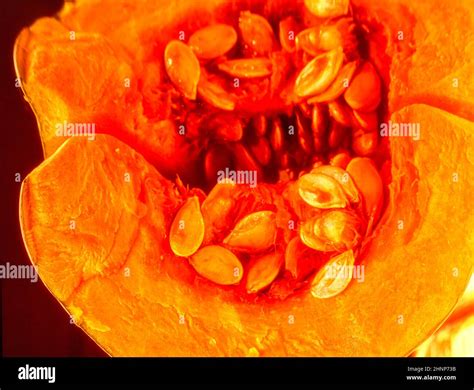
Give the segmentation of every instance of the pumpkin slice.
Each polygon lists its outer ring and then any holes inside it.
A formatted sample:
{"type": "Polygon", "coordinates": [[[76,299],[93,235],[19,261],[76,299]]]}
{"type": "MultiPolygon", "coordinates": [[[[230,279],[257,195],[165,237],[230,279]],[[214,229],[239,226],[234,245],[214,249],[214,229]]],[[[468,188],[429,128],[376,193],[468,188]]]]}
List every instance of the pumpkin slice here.
{"type": "MultiPolygon", "coordinates": [[[[109,1],[78,1],[61,12],[62,24],[44,18],[19,36],[15,54],[17,70],[23,81],[24,90],[37,115],[47,160],[32,172],[23,183],[20,202],[20,215],[23,237],[32,262],[38,266],[41,279],[81,328],[112,356],[324,356],[383,356],[406,355],[435,330],[451,311],[472,273],[474,244],[472,240],[473,217],[465,211],[474,189],[470,176],[474,125],[461,117],[470,118],[473,83],[466,76],[474,69],[467,49],[473,26],[471,12],[461,0],[451,5],[448,13],[442,1],[385,0],[380,2],[357,0],[353,2],[377,33],[369,36],[369,56],[389,88],[387,107],[394,122],[420,123],[421,141],[394,137],[384,143],[392,156],[387,208],[374,232],[374,238],[358,259],[365,272],[363,282],[353,281],[339,296],[323,301],[304,293],[279,301],[243,302],[233,293],[198,278],[188,261],[174,256],[165,238],[183,198],[162,175],[191,170],[196,156],[184,148],[169,122],[151,121],[135,94],[134,82],[130,90],[110,88],[110,81],[130,73],[143,78],[161,49],[181,25],[190,31],[214,21],[224,22],[235,19],[240,7],[223,7],[224,0],[200,2],[185,0],[176,5],[163,1],[123,2],[128,8],[115,7],[109,1]],[[79,138],[56,140],[46,128],[62,121],[95,121],[101,129],[94,141],[79,138]],[[439,25],[458,25],[460,15],[465,15],[454,46],[438,33],[439,25]],[[451,75],[459,75],[466,85],[453,95],[445,86],[451,75]],[[78,32],[76,50],[68,43],[70,29],[78,32]],[[99,16],[110,7],[110,25],[99,16]],[[99,80],[94,86],[80,79],[79,68],[85,80],[99,80]],[[401,29],[407,39],[396,39],[401,29]],[[449,55],[432,57],[445,49],[449,55]],[[74,91],[63,86],[67,84],[75,86],[74,91]]],[[[159,79],[159,71],[151,76],[159,79]]]]}

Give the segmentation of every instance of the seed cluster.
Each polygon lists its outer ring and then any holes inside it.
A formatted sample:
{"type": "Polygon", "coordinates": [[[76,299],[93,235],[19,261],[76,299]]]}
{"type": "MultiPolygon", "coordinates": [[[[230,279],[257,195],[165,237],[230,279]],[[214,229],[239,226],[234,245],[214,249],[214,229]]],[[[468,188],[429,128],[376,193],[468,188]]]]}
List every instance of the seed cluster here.
{"type": "Polygon", "coordinates": [[[213,188],[200,207],[196,197],[189,198],[177,213],[170,232],[170,245],[175,255],[188,257],[198,274],[218,284],[228,285],[244,283],[249,294],[272,290],[278,295],[289,295],[281,290],[293,291],[306,282],[309,275],[320,269],[313,282],[313,296],[323,298],[333,296],[348,286],[347,275],[330,279],[321,274],[331,264],[353,265],[360,245],[379,217],[383,196],[382,181],[370,157],[378,147],[379,108],[382,95],[381,80],[374,66],[361,53],[362,28],[350,10],[348,1],[325,2],[306,0],[306,10],[316,16],[309,25],[300,15],[287,16],[272,25],[264,16],[243,10],[235,24],[212,24],[195,31],[186,43],[176,40],[169,42],[164,53],[166,71],[172,86],[180,94],[185,110],[175,116],[185,123],[191,142],[200,143],[203,153],[204,187],[213,188]],[[238,203],[237,187],[234,183],[217,184],[217,173],[226,169],[254,171],[260,182],[289,182],[284,194],[299,222],[296,235],[280,237],[276,211],[269,209],[250,210],[240,219],[230,218],[238,203]],[[276,247],[279,239],[287,243],[284,253],[276,247]]]}

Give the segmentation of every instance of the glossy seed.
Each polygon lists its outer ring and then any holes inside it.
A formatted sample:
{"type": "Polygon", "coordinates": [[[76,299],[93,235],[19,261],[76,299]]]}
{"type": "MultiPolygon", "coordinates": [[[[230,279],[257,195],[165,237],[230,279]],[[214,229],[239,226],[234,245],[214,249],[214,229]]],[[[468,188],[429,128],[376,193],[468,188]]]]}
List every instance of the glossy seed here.
{"type": "Polygon", "coordinates": [[[336,78],[342,65],[343,59],[343,53],[341,48],[339,48],[318,56],[311,61],[302,69],[297,78],[295,84],[295,94],[300,97],[309,97],[323,92],[336,78]]]}
{"type": "Polygon", "coordinates": [[[178,40],[173,40],[165,47],[164,57],[167,74],[172,82],[185,97],[191,100],[196,100],[197,88],[200,78],[200,64],[194,52],[184,43],[178,40]]]}
{"type": "Polygon", "coordinates": [[[313,107],[312,111],[311,126],[313,134],[314,150],[317,152],[321,152],[325,149],[326,141],[326,136],[328,128],[328,120],[327,113],[321,105],[315,104],[313,107]]]}
{"type": "Polygon", "coordinates": [[[343,138],[344,140],[346,130],[345,129],[341,124],[333,121],[330,126],[328,137],[328,145],[331,149],[335,149],[342,145],[343,138]]]}
{"type": "Polygon", "coordinates": [[[239,22],[239,28],[241,35],[242,41],[244,45],[244,49],[248,50],[253,56],[266,55],[273,51],[275,43],[275,39],[273,29],[267,20],[260,15],[252,13],[248,11],[244,11],[240,13],[239,22]]]}
{"type": "Polygon", "coordinates": [[[314,217],[304,222],[300,229],[300,237],[303,243],[313,249],[324,252],[330,252],[335,251],[342,252],[353,248],[360,243],[361,237],[360,233],[362,226],[360,218],[354,213],[344,210],[331,210],[326,212],[321,216],[314,217]]]}
{"type": "Polygon", "coordinates": [[[274,212],[266,210],[252,213],[239,220],[229,235],[224,239],[224,243],[237,250],[250,251],[252,252],[265,250],[275,244],[277,230],[276,225],[276,216],[274,212]]]}
{"type": "Polygon", "coordinates": [[[301,176],[298,180],[298,191],[301,198],[309,205],[320,209],[343,208],[348,205],[348,200],[340,184],[333,178],[321,173],[309,173],[301,176]]]}
{"type": "Polygon", "coordinates": [[[246,147],[240,143],[234,143],[232,146],[233,158],[235,165],[236,169],[238,170],[256,172],[257,178],[261,178],[262,172],[261,166],[258,163],[252,156],[246,147]]]}
{"type": "Polygon", "coordinates": [[[351,159],[350,153],[344,150],[339,152],[333,153],[330,157],[330,165],[338,167],[344,169],[346,168],[351,159]]]}
{"type": "Polygon", "coordinates": [[[305,117],[310,118],[311,118],[313,109],[312,105],[308,104],[308,102],[302,101],[302,102],[298,104],[298,107],[305,117]]]}
{"type": "Polygon", "coordinates": [[[359,130],[354,131],[352,139],[352,148],[355,153],[359,156],[363,156],[363,157],[372,155],[377,150],[378,142],[378,135],[377,131],[366,132],[361,129],[357,129],[359,130]]]}
{"type": "Polygon", "coordinates": [[[272,155],[271,148],[269,143],[266,138],[262,137],[258,137],[256,141],[250,144],[250,149],[252,154],[255,158],[262,166],[266,166],[270,163],[272,155]]]}
{"type": "Polygon", "coordinates": [[[319,40],[319,27],[311,27],[302,31],[297,35],[296,40],[296,47],[299,49],[304,51],[312,57],[316,56],[319,52],[318,48],[319,40]]]}
{"type": "Polygon", "coordinates": [[[282,150],[283,146],[283,141],[284,137],[283,126],[280,118],[275,118],[272,122],[270,137],[270,144],[274,151],[278,152],[282,150]]]}
{"type": "Polygon", "coordinates": [[[293,16],[289,16],[279,22],[279,34],[280,42],[282,47],[286,52],[291,53],[295,51],[296,45],[296,37],[298,30],[298,26],[296,21],[293,16]]]}
{"type": "Polygon", "coordinates": [[[195,253],[202,244],[204,236],[204,223],[202,213],[201,213],[199,201],[197,195],[187,199],[174,218],[170,231],[170,247],[175,255],[186,257],[195,253]]]}
{"type": "Polygon", "coordinates": [[[341,96],[348,87],[356,70],[358,65],[358,61],[353,61],[344,65],[341,69],[333,83],[324,91],[320,94],[313,97],[308,100],[308,104],[313,104],[335,100],[341,96]]]}
{"type": "Polygon", "coordinates": [[[351,112],[347,105],[338,100],[334,101],[328,102],[328,110],[331,117],[337,122],[343,126],[347,127],[351,126],[351,112]]]}
{"type": "Polygon", "coordinates": [[[198,58],[208,60],[217,58],[225,54],[234,47],[237,41],[237,33],[233,27],[225,24],[214,24],[198,30],[192,34],[189,40],[189,45],[196,54],[198,58]]]}
{"type": "Polygon", "coordinates": [[[202,248],[189,259],[190,263],[199,275],[219,285],[233,285],[239,283],[243,275],[243,267],[240,261],[232,252],[227,249],[217,245],[211,245],[202,248]]]}
{"type": "Polygon", "coordinates": [[[350,85],[344,93],[344,98],[351,108],[363,112],[370,112],[375,110],[380,103],[381,99],[381,82],[378,74],[373,65],[369,62],[364,62],[363,64],[355,75],[350,85]]]}
{"type": "Polygon", "coordinates": [[[304,3],[307,9],[314,15],[321,18],[331,18],[346,15],[349,10],[349,0],[304,0],[304,3]]]}
{"type": "Polygon", "coordinates": [[[226,89],[220,84],[208,78],[206,74],[202,71],[198,87],[198,93],[201,98],[206,102],[212,106],[219,109],[227,111],[232,111],[235,109],[236,101],[234,97],[228,93],[226,89]]]}
{"type": "Polygon", "coordinates": [[[303,152],[307,154],[311,154],[313,149],[313,141],[309,123],[307,119],[303,115],[301,112],[297,111],[296,114],[296,126],[298,142],[303,152]]]}
{"type": "Polygon", "coordinates": [[[214,185],[214,186],[202,204],[201,209],[205,225],[205,232],[204,243],[208,243],[214,240],[215,236],[228,228],[228,227],[231,222],[231,213],[234,207],[235,203],[233,196],[236,186],[233,182],[227,181],[228,182],[221,181],[214,185]]]}
{"type": "Polygon", "coordinates": [[[343,169],[335,166],[327,165],[323,165],[312,169],[311,173],[320,173],[328,176],[334,179],[338,182],[348,199],[352,203],[357,203],[360,201],[359,192],[352,179],[349,173],[343,169]]]}
{"type": "Polygon", "coordinates": [[[347,172],[350,174],[364,201],[365,211],[368,217],[373,219],[373,223],[377,223],[382,207],[384,194],[383,193],[383,184],[379,173],[373,161],[369,158],[365,158],[355,157],[347,166],[347,172]]]}
{"type": "Polygon", "coordinates": [[[355,120],[360,127],[366,131],[376,131],[378,128],[378,115],[376,111],[365,113],[354,110],[353,112],[355,120]]]}
{"type": "Polygon", "coordinates": [[[358,45],[357,39],[354,33],[356,26],[352,18],[348,17],[339,19],[334,23],[328,23],[321,26],[319,37],[319,46],[320,50],[328,51],[341,46],[344,50],[346,56],[352,57],[357,49],[358,45]]]}
{"type": "Polygon", "coordinates": [[[219,171],[225,171],[226,168],[231,168],[232,164],[232,157],[228,149],[224,147],[220,146],[214,145],[207,150],[204,160],[204,170],[206,178],[208,185],[212,186],[217,183],[219,171]]]}
{"type": "Polygon", "coordinates": [[[255,131],[255,134],[259,137],[263,137],[266,133],[268,125],[267,117],[263,114],[259,114],[252,118],[252,125],[255,131]]]}
{"type": "Polygon", "coordinates": [[[333,248],[329,246],[329,250],[328,250],[328,244],[323,240],[325,239],[316,235],[314,231],[314,227],[316,220],[321,216],[316,216],[310,218],[303,222],[300,228],[299,233],[299,237],[302,243],[308,247],[317,251],[324,252],[329,251],[333,248]]]}
{"type": "Polygon", "coordinates": [[[270,60],[266,58],[260,57],[258,58],[246,59],[239,59],[229,60],[218,64],[218,68],[223,72],[231,76],[241,78],[258,78],[270,76],[272,73],[272,64],[270,60]]]}
{"type": "Polygon", "coordinates": [[[276,278],[280,272],[283,262],[282,254],[274,252],[276,253],[271,253],[258,258],[250,262],[246,284],[247,293],[251,294],[259,292],[269,286],[276,278]]]}
{"type": "Polygon", "coordinates": [[[355,258],[352,250],[348,250],[330,259],[330,260],[316,275],[311,284],[311,293],[315,298],[324,299],[333,297],[339,294],[345,290],[352,280],[355,258]]]}
{"type": "Polygon", "coordinates": [[[303,279],[316,268],[320,260],[317,252],[302,243],[299,237],[293,237],[288,244],[285,251],[285,268],[291,275],[295,279],[299,280],[303,279]]]}

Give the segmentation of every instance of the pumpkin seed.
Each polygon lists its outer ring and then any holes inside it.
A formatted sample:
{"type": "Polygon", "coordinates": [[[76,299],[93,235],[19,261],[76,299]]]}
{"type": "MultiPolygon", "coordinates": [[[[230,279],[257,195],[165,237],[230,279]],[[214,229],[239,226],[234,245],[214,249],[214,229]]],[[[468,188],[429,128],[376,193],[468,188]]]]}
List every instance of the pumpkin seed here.
{"type": "Polygon", "coordinates": [[[357,203],[360,201],[359,192],[352,179],[348,172],[341,168],[329,165],[323,165],[316,168],[312,169],[311,173],[320,173],[328,176],[334,179],[339,183],[341,187],[348,199],[352,203],[357,203]]]}
{"type": "Polygon", "coordinates": [[[244,11],[240,13],[239,22],[239,27],[242,39],[244,45],[244,49],[248,50],[253,56],[266,55],[272,52],[275,44],[275,39],[273,29],[267,20],[260,15],[252,13],[248,11],[244,11]]]}
{"type": "Polygon", "coordinates": [[[300,240],[308,247],[321,252],[329,251],[333,250],[331,246],[328,250],[328,244],[321,238],[315,234],[314,230],[314,226],[316,221],[321,216],[316,216],[307,220],[301,225],[299,233],[300,240]]]}
{"type": "Polygon", "coordinates": [[[338,100],[334,101],[328,102],[328,108],[330,116],[337,122],[343,126],[347,127],[351,126],[351,114],[346,104],[342,103],[338,100]]]}
{"type": "Polygon", "coordinates": [[[342,48],[339,48],[320,55],[312,60],[302,69],[297,78],[295,84],[295,94],[300,97],[309,97],[323,92],[335,79],[342,65],[343,59],[343,53],[342,48]]]}
{"type": "Polygon", "coordinates": [[[217,245],[211,245],[202,248],[189,259],[190,263],[199,275],[217,284],[224,285],[231,285],[238,284],[242,278],[243,274],[243,267],[240,261],[232,252],[227,249],[217,245]]]}
{"type": "Polygon", "coordinates": [[[228,149],[220,145],[214,145],[207,151],[204,160],[204,169],[206,177],[207,183],[212,186],[216,184],[218,172],[232,166],[232,157],[228,149]]]}
{"type": "Polygon", "coordinates": [[[376,111],[367,113],[361,112],[354,110],[353,113],[357,123],[363,129],[366,131],[376,131],[378,128],[378,115],[376,111]]]}
{"type": "Polygon", "coordinates": [[[298,111],[296,113],[296,125],[298,141],[299,144],[304,153],[311,154],[313,149],[313,142],[312,135],[310,131],[310,127],[308,123],[307,124],[307,119],[303,115],[303,114],[298,111]]]}
{"type": "Polygon", "coordinates": [[[313,108],[308,102],[303,101],[298,104],[299,111],[300,110],[306,118],[311,118],[312,114],[313,108]]]}
{"type": "Polygon", "coordinates": [[[279,253],[275,252],[263,256],[256,259],[249,264],[248,273],[246,284],[246,289],[249,294],[257,293],[270,285],[276,278],[280,272],[283,261],[283,256],[279,253]]]}
{"type": "Polygon", "coordinates": [[[197,93],[197,86],[200,79],[200,65],[198,60],[193,51],[184,43],[178,40],[173,40],[167,44],[164,53],[165,65],[167,74],[172,82],[181,93],[187,98],[195,101],[197,93]]]}
{"type": "Polygon", "coordinates": [[[239,59],[229,60],[218,64],[218,68],[223,72],[231,76],[241,78],[260,78],[270,76],[272,73],[272,65],[271,61],[267,58],[263,58],[259,58],[245,59],[239,59]]]}
{"type": "Polygon", "coordinates": [[[212,189],[202,204],[201,210],[205,224],[205,233],[204,242],[208,243],[214,239],[216,235],[228,228],[229,224],[231,223],[230,219],[231,213],[235,204],[235,201],[232,195],[235,190],[235,184],[231,181],[224,183],[217,183],[212,189]]]}
{"type": "Polygon", "coordinates": [[[234,111],[236,103],[236,99],[231,95],[227,91],[223,86],[216,82],[210,80],[204,72],[202,72],[198,85],[198,89],[197,90],[200,97],[206,102],[212,106],[226,111],[234,111]]]}
{"type": "Polygon", "coordinates": [[[350,174],[364,201],[364,207],[367,216],[373,218],[376,224],[383,202],[383,182],[375,165],[370,158],[355,157],[347,166],[347,172],[350,174]]]}
{"type": "Polygon", "coordinates": [[[354,255],[352,250],[348,250],[330,259],[330,260],[317,274],[313,280],[311,286],[311,294],[316,298],[325,299],[333,297],[339,294],[346,289],[352,279],[354,263],[355,261],[354,255]]]}
{"type": "Polygon", "coordinates": [[[297,35],[296,40],[296,47],[301,50],[305,51],[305,52],[313,57],[319,54],[318,43],[319,45],[319,27],[311,27],[302,31],[297,35]]]}
{"type": "Polygon", "coordinates": [[[268,123],[266,116],[263,114],[259,114],[252,118],[252,125],[254,129],[257,136],[262,137],[266,134],[268,123]]]}
{"type": "Polygon", "coordinates": [[[263,166],[269,165],[272,155],[271,148],[267,139],[263,137],[259,137],[254,143],[250,144],[250,149],[252,154],[259,163],[263,166]]]}
{"type": "Polygon", "coordinates": [[[343,208],[348,205],[348,200],[341,186],[336,179],[321,173],[309,173],[301,176],[298,180],[298,191],[301,198],[309,205],[320,209],[343,208]]]}
{"type": "Polygon", "coordinates": [[[380,103],[381,99],[381,82],[378,74],[374,67],[370,62],[366,61],[362,65],[359,70],[355,75],[350,85],[344,93],[344,98],[351,108],[363,112],[371,112],[375,110],[380,103]]]}
{"type": "Polygon", "coordinates": [[[349,10],[349,0],[304,0],[304,3],[307,9],[314,15],[321,18],[331,18],[346,15],[349,10]]]}
{"type": "Polygon", "coordinates": [[[343,66],[334,81],[324,92],[309,99],[307,103],[311,104],[324,102],[328,102],[339,98],[349,85],[356,70],[358,65],[358,61],[351,61],[343,66]]]}
{"type": "Polygon", "coordinates": [[[187,199],[174,218],[170,231],[170,247],[175,255],[186,257],[195,253],[202,244],[204,236],[204,223],[200,208],[199,201],[197,195],[187,199]]]}
{"type": "Polygon", "coordinates": [[[320,216],[314,217],[303,223],[300,229],[300,237],[303,243],[313,249],[324,252],[330,252],[335,251],[342,252],[353,248],[359,244],[361,239],[360,231],[362,227],[360,218],[354,213],[344,210],[332,210],[324,213],[320,216]]]}
{"type": "Polygon", "coordinates": [[[189,45],[196,54],[198,58],[208,60],[217,58],[225,54],[234,47],[237,41],[237,33],[233,27],[225,24],[213,24],[198,30],[192,34],[189,40],[189,45]]]}
{"type": "Polygon", "coordinates": [[[332,149],[334,149],[338,148],[341,144],[345,136],[346,130],[340,123],[333,121],[330,126],[328,138],[328,146],[332,149]]]}
{"type": "Polygon", "coordinates": [[[288,244],[285,251],[285,269],[291,274],[294,279],[302,280],[316,268],[320,260],[318,253],[302,243],[300,237],[293,237],[288,244]]]}
{"type": "Polygon", "coordinates": [[[344,52],[351,55],[357,48],[358,44],[357,39],[354,33],[356,26],[352,18],[342,18],[333,23],[329,23],[321,26],[319,37],[319,46],[320,50],[329,51],[341,46],[344,48],[344,52]]]}
{"type": "Polygon", "coordinates": [[[283,132],[283,126],[280,118],[276,117],[272,122],[272,124],[270,136],[270,143],[274,151],[278,152],[282,150],[283,146],[284,133],[283,132]]]}
{"type": "Polygon", "coordinates": [[[346,151],[345,150],[340,152],[335,153],[330,156],[330,165],[338,167],[344,169],[346,168],[351,159],[351,158],[350,154],[346,151]]]}
{"type": "Polygon", "coordinates": [[[355,153],[359,156],[367,156],[372,155],[376,151],[378,144],[378,133],[375,131],[366,132],[362,129],[358,129],[353,133],[352,142],[352,148],[355,153]]]}
{"type": "Polygon", "coordinates": [[[252,213],[239,220],[231,232],[224,240],[224,243],[235,249],[247,251],[263,251],[275,244],[277,230],[276,225],[276,216],[274,212],[266,210],[252,213]]]}
{"type": "Polygon", "coordinates": [[[262,170],[260,165],[258,163],[252,156],[246,147],[240,143],[235,143],[231,145],[236,169],[240,170],[249,171],[257,171],[257,178],[260,178],[262,174],[262,170]]]}
{"type": "Polygon", "coordinates": [[[328,119],[326,113],[324,109],[321,105],[315,104],[312,110],[312,115],[311,126],[313,134],[314,147],[315,151],[319,153],[323,151],[325,147],[327,130],[328,126],[328,119]]]}

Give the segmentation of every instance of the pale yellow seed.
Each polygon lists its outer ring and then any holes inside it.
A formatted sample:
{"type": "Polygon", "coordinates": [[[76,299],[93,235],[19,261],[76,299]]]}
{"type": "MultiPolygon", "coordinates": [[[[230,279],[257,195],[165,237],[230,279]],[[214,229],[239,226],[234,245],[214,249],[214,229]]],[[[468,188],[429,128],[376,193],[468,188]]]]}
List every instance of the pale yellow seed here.
{"type": "Polygon", "coordinates": [[[341,208],[345,208],[348,204],[348,200],[343,190],[337,180],[322,173],[310,173],[301,176],[298,181],[298,189],[300,197],[310,206],[322,209],[341,208]]]}
{"type": "Polygon", "coordinates": [[[224,285],[231,285],[239,283],[243,275],[243,267],[240,261],[232,252],[227,249],[217,245],[211,245],[202,248],[191,257],[189,261],[198,274],[211,281],[217,284],[224,285]]]}
{"type": "Polygon", "coordinates": [[[277,231],[276,224],[276,216],[274,212],[266,210],[264,211],[259,211],[248,215],[240,220],[235,226],[231,233],[224,239],[224,243],[235,249],[251,251],[263,251],[274,245],[277,231]]]}
{"type": "Polygon", "coordinates": [[[330,252],[335,251],[342,252],[353,248],[359,244],[361,239],[361,220],[356,214],[343,210],[330,210],[321,215],[318,215],[306,221],[301,225],[300,232],[300,237],[303,243],[309,247],[322,252],[330,252]]]}
{"type": "Polygon", "coordinates": [[[351,203],[358,203],[360,200],[359,192],[352,179],[348,172],[341,168],[336,166],[326,165],[322,165],[312,169],[311,173],[321,173],[330,177],[336,180],[339,184],[351,203]]]}
{"type": "Polygon", "coordinates": [[[204,222],[197,196],[190,197],[179,210],[174,219],[170,231],[170,247],[175,255],[186,257],[194,254],[201,245],[204,237],[204,222]]]}
{"type": "Polygon", "coordinates": [[[349,10],[349,0],[304,0],[304,3],[307,9],[314,15],[321,18],[332,18],[342,16],[347,14],[349,10]]]}
{"type": "Polygon", "coordinates": [[[271,253],[257,259],[253,262],[249,264],[249,269],[247,278],[246,289],[249,294],[259,292],[267,287],[275,280],[279,273],[283,263],[283,256],[279,253],[271,253]]]}
{"type": "Polygon", "coordinates": [[[324,299],[333,297],[344,291],[350,283],[352,278],[355,259],[354,258],[353,250],[349,250],[330,259],[330,260],[317,274],[313,280],[311,286],[311,293],[315,298],[324,299]]]}
{"type": "Polygon", "coordinates": [[[338,48],[326,53],[319,55],[309,62],[301,71],[296,79],[294,91],[297,96],[302,97],[309,97],[323,92],[336,78],[342,66],[344,56],[342,48],[338,48]]]}

